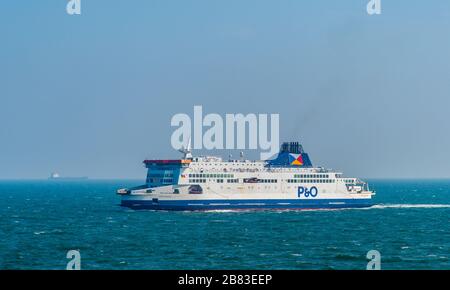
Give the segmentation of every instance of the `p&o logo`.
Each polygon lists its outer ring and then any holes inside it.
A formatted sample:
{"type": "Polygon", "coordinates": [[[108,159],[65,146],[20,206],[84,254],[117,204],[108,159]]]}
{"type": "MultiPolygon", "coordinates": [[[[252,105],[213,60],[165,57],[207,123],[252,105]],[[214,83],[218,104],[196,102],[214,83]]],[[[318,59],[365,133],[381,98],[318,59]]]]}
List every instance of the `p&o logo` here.
{"type": "Polygon", "coordinates": [[[318,195],[318,191],[317,187],[313,186],[309,189],[308,188],[308,187],[299,186],[298,189],[298,195],[299,199],[302,195],[306,198],[310,197],[310,196],[314,198],[315,197],[318,195]]]}

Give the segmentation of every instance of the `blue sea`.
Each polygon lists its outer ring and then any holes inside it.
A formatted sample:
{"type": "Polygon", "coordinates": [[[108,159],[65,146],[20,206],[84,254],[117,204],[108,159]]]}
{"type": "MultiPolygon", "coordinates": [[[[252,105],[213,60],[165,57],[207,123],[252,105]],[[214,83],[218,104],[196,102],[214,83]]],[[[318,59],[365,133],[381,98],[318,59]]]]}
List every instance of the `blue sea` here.
{"type": "Polygon", "coordinates": [[[450,269],[450,180],[368,180],[377,194],[373,200],[378,204],[368,209],[303,211],[213,212],[171,212],[135,211],[119,207],[120,198],[115,195],[115,189],[142,184],[137,180],[102,181],[85,180],[81,181],[0,181],[0,269],[65,269],[69,259],[65,258],[68,251],[74,249],[81,253],[81,269],[367,269],[367,251],[376,250],[381,253],[381,269],[450,269]]]}

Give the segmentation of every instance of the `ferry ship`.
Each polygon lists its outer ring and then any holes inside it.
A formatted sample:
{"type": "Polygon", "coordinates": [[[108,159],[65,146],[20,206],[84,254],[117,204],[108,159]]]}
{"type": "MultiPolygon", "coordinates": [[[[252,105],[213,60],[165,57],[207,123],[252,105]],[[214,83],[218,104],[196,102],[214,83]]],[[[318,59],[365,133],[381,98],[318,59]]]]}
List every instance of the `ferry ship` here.
{"type": "Polygon", "coordinates": [[[144,164],[148,171],[145,185],[128,189],[121,189],[117,191],[121,198],[121,205],[134,209],[167,210],[195,211],[200,210],[245,210],[270,209],[283,210],[360,208],[372,206],[372,197],[375,193],[370,190],[367,183],[357,178],[344,177],[342,173],[320,167],[315,167],[299,142],[288,142],[282,144],[280,151],[275,157],[269,160],[253,161],[242,158],[238,160],[224,160],[220,157],[208,156],[194,157],[191,153],[189,146],[180,150],[184,155],[182,159],[170,160],[145,160],[144,164]]]}
{"type": "Polygon", "coordinates": [[[85,176],[81,177],[72,177],[60,176],[59,173],[55,172],[52,172],[50,176],[49,178],[48,176],[48,180],[55,181],[77,181],[86,180],[89,178],[85,176]]]}

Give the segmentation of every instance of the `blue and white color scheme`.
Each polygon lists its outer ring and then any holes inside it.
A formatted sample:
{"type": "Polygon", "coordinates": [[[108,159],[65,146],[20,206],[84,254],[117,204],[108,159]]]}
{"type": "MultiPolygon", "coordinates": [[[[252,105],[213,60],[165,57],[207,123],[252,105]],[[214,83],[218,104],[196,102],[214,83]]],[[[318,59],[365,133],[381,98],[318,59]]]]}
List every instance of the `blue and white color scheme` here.
{"type": "Polygon", "coordinates": [[[342,173],[313,166],[308,156],[298,142],[282,143],[280,152],[275,158],[265,161],[253,161],[242,159],[225,161],[218,157],[205,156],[201,157],[193,157],[189,148],[180,150],[184,155],[184,159],[172,160],[145,160],[144,163],[148,171],[145,185],[128,189],[121,189],[117,192],[122,198],[121,205],[135,209],[172,210],[216,210],[275,209],[279,210],[288,209],[329,209],[370,207],[374,192],[369,190],[367,183],[355,178],[342,177],[342,173]]]}

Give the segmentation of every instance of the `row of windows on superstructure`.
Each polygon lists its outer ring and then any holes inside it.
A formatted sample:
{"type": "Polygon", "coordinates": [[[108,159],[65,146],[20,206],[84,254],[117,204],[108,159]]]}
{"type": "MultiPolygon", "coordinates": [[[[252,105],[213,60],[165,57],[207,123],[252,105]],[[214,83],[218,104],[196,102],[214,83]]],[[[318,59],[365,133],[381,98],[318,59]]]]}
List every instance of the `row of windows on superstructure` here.
{"type": "MultiPolygon", "coordinates": [[[[206,183],[206,179],[189,179],[189,183],[206,183]]],[[[226,179],[226,182],[229,183],[239,183],[239,179],[226,179]]],[[[219,183],[224,183],[224,179],[216,179],[216,182],[219,183]]]]}
{"type": "MultiPolygon", "coordinates": [[[[226,162],[226,165],[235,167],[236,166],[256,166],[260,167],[264,166],[260,163],[250,162],[242,162],[238,160],[234,160],[230,162],[226,162]]],[[[224,165],[223,163],[225,162],[220,163],[204,162],[203,163],[204,165],[209,166],[222,166],[224,165]]],[[[194,158],[195,163],[201,161],[197,158],[194,158]]]]}
{"type": "Polygon", "coordinates": [[[277,183],[277,179],[258,179],[258,183],[277,183]]]}
{"type": "Polygon", "coordinates": [[[171,184],[175,181],[171,178],[167,178],[159,179],[153,178],[149,178],[147,182],[150,183],[156,183],[160,182],[159,183],[167,184],[171,184]]]}
{"type": "Polygon", "coordinates": [[[294,178],[329,178],[329,174],[296,174],[295,173],[294,178]]]}
{"type": "MultiPolygon", "coordinates": [[[[174,182],[173,178],[148,178],[148,182],[151,183],[157,183],[170,184],[174,182]]],[[[279,181],[276,179],[258,179],[253,183],[276,183],[279,181]]],[[[190,178],[188,183],[206,183],[206,178],[190,178]]],[[[231,178],[233,179],[226,179],[227,184],[228,183],[239,183],[239,179],[235,178],[237,179],[231,178]]],[[[224,179],[216,179],[217,184],[218,183],[224,183],[224,179]]]]}
{"type": "MultiPolygon", "coordinates": [[[[244,183],[276,183],[279,181],[276,179],[258,179],[257,181],[253,182],[249,182],[244,181],[244,183]]],[[[235,178],[237,179],[225,179],[227,180],[221,179],[216,179],[215,181],[218,183],[224,183],[225,180],[228,183],[239,183],[239,179],[235,178]]],[[[189,179],[189,183],[205,183],[206,181],[206,179],[189,179]]]]}
{"type": "Polygon", "coordinates": [[[152,173],[148,174],[148,177],[151,178],[160,178],[169,177],[173,177],[173,172],[169,171],[171,172],[154,173],[152,173]]]}
{"type": "Polygon", "coordinates": [[[191,178],[234,178],[234,174],[206,174],[201,173],[197,174],[193,173],[188,175],[191,178]]]}
{"type": "Polygon", "coordinates": [[[332,183],[335,181],[332,179],[288,179],[287,182],[290,183],[332,183]]]}
{"type": "Polygon", "coordinates": [[[206,183],[206,179],[189,179],[189,183],[206,183]]]}
{"type": "MultiPolygon", "coordinates": [[[[287,183],[334,183],[335,181],[336,180],[330,179],[289,179],[288,178],[287,183]]],[[[228,183],[239,183],[239,179],[216,179],[215,181],[218,183],[224,183],[225,181],[228,183]]],[[[276,183],[279,181],[276,179],[258,179],[257,183],[276,183]]],[[[208,179],[200,179],[192,178],[194,179],[189,179],[189,183],[206,183],[208,179]]],[[[163,178],[162,183],[172,183],[172,179],[164,179],[163,178]]]]}
{"type": "MultiPolygon", "coordinates": [[[[192,174],[188,174],[189,178],[234,178],[234,174],[217,174],[197,173],[190,173],[192,174]]],[[[294,178],[298,178],[302,179],[307,178],[330,178],[329,174],[296,174],[295,173],[294,178]]],[[[169,175],[166,173],[165,177],[169,176],[173,176],[170,173],[169,175]]],[[[153,176],[153,175],[149,177],[160,177],[158,176],[153,176]]],[[[164,176],[159,176],[162,177],[164,176]]]]}

